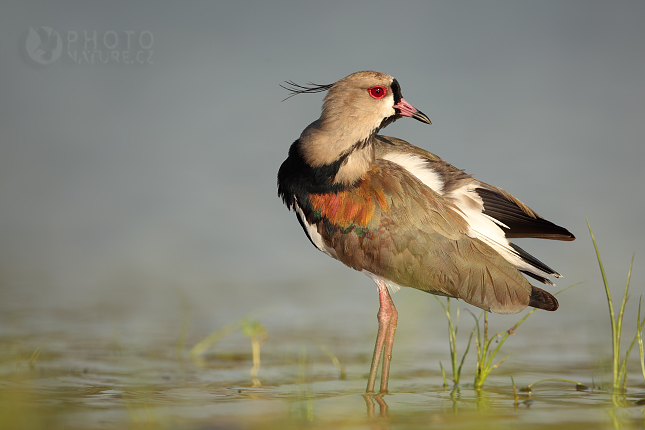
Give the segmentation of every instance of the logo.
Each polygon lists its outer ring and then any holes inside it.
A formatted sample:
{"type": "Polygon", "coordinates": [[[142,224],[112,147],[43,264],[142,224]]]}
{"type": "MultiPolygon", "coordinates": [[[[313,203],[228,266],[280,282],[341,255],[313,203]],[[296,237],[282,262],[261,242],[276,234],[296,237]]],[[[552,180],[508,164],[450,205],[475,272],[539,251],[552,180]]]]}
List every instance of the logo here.
{"type": "Polygon", "coordinates": [[[50,65],[58,60],[67,64],[90,65],[139,65],[152,64],[154,37],[152,32],[148,31],[118,30],[108,30],[104,31],[88,30],[77,31],[71,30],[59,32],[47,26],[36,28],[30,28],[25,41],[25,49],[28,56],[35,62],[41,65],[50,65]]]}
{"type": "Polygon", "coordinates": [[[60,57],[63,47],[62,40],[58,32],[49,27],[44,26],[37,29],[30,28],[26,40],[26,50],[29,57],[34,61],[42,65],[47,65],[53,63],[60,57]]]}

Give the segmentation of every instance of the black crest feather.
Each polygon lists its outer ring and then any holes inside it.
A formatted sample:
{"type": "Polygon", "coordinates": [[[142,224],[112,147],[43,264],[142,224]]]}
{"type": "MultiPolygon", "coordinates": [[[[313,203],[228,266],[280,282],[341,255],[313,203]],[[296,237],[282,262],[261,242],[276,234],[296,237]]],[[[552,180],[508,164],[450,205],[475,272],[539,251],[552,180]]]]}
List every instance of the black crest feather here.
{"type": "Polygon", "coordinates": [[[317,84],[310,82],[305,85],[296,84],[295,82],[291,81],[285,81],[285,85],[279,85],[290,92],[289,96],[282,101],[284,101],[296,95],[306,93],[314,93],[323,92],[329,90],[334,84],[329,84],[323,85],[317,84]]]}

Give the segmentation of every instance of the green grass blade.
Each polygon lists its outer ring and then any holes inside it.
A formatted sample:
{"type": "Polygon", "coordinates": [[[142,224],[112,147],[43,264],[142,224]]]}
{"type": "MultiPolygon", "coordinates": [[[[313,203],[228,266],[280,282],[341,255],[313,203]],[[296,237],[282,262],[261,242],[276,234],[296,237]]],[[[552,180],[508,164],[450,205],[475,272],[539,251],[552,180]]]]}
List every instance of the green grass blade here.
{"type": "Polygon", "coordinates": [[[510,354],[509,353],[506,357],[501,360],[496,364],[492,366],[488,372],[489,373],[493,370],[495,369],[505,361],[512,355],[510,354]]]}
{"type": "Polygon", "coordinates": [[[433,297],[439,302],[443,309],[448,323],[449,337],[449,342],[451,362],[454,383],[458,385],[460,378],[460,369],[457,365],[457,349],[456,340],[459,318],[459,309],[457,312],[456,325],[452,320],[450,305],[450,298],[446,298],[446,305],[436,296],[433,297]]]}
{"type": "Polygon", "coordinates": [[[445,389],[447,386],[447,379],[445,370],[441,362],[440,363],[440,367],[443,380],[443,385],[445,389]]]}
{"type": "Polygon", "coordinates": [[[251,319],[266,312],[265,309],[251,312],[242,318],[236,321],[230,323],[218,330],[217,330],[206,337],[199,342],[190,350],[189,354],[192,359],[197,359],[222,339],[244,326],[251,319]]]}
{"type": "Polygon", "coordinates": [[[643,331],[645,324],[645,318],[643,318],[642,323],[640,318],[641,312],[641,306],[642,296],[639,300],[639,305],[637,319],[637,335],[639,350],[641,368],[644,380],[645,380],[645,352],[643,342],[643,331]]]}
{"type": "Polygon", "coordinates": [[[562,382],[571,383],[575,385],[579,389],[585,390],[589,388],[587,385],[577,381],[569,379],[559,378],[546,378],[548,379],[543,379],[535,382],[520,389],[520,391],[525,392],[530,392],[535,385],[540,384],[546,382],[562,382]]]}
{"type": "Polygon", "coordinates": [[[339,380],[346,380],[346,372],[345,367],[341,364],[339,360],[333,352],[325,345],[322,342],[318,341],[317,342],[318,345],[331,361],[334,366],[339,372],[339,380]]]}
{"type": "Polygon", "coordinates": [[[466,357],[469,351],[471,344],[475,331],[474,327],[469,337],[469,339],[467,345],[466,350],[465,350],[458,368],[458,374],[460,375],[466,357]]]}
{"type": "Polygon", "coordinates": [[[619,342],[620,334],[617,330],[617,325],[615,317],[614,309],[608,282],[597,244],[588,219],[586,218],[587,223],[594,247],[599,265],[602,277],[607,299],[609,309],[609,313],[612,331],[612,348],[613,358],[612,363],[613,387],[614,391],[619,389],[619,374],[618,376],[620,353],[620,344],[619,342]]]}
{"type": "MultiPolygon", "coordinates": [[[[619,314],[617,330],[618,332],[618,342],[620,343],[625,304],[627,302],[632,270],[634,258],[634,254],[631,261],[629,270],[624,294],[620,312],[619,314]]],[[[638,331],[634,337],[628,349],[627,349],[623,360],[618,373],[620,383],[620,387],[622,390],[626,390],[626,386],[627,372],[626,371],[627,361],[632,349],[636,342],[638,335],[638,331]]]]}

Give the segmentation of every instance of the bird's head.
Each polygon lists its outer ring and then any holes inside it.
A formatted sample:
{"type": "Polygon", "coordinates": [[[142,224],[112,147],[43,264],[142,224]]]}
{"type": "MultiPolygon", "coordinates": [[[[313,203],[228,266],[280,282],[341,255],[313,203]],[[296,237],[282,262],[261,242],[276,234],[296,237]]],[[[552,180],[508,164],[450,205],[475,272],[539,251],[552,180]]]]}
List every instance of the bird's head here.
{"type": "Polygon", "coordinates": [[[374,71],[360,71],[352,74],[331,85],[325,98],[321,120],[326,121],[333,121],[337,120],[349,126],[363,130],[363,134],[375,133],[388,124],[404,116],[411,117],[423,122],[431,124],[427,116],[415,108],[401,97],[401,89],[396,79],[387,74],[374,71]]]}
{"type": "Polygon", "coordinates": [[[333,84],[323,85],[312,84],[299,85],[289,81],[287,89],[291,91],[290,97],[304,93],[313,93],[327,91],[324,101],[320,118],[309,125],[300,136],[300,151],[305,162],[314,168],[332,164],[343,159],[343,165],[340,174],[336,176],[336,181],[349,182],[364,172],[373,159],[372,137],[382,128],[402,117],[410,117],[431,125],[429,118],[402,98],[400,86],[394,78],[387,74],[374,71],[362,71],[351,74],[333,84]]]}

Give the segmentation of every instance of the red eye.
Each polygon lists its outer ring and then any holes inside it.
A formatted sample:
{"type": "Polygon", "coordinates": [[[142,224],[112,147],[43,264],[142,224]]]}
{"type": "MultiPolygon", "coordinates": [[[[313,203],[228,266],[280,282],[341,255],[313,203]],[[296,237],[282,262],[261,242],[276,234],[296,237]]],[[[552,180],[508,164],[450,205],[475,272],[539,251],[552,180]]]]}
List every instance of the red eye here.
{"type": "Polygon", "coordinates": [[[376,99],[381,99],[386,95],[387,91],[385,87],[380,86],[376,86],[368,89],[368,94],[369,92],[370,96],[376,99]]]}

